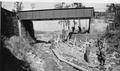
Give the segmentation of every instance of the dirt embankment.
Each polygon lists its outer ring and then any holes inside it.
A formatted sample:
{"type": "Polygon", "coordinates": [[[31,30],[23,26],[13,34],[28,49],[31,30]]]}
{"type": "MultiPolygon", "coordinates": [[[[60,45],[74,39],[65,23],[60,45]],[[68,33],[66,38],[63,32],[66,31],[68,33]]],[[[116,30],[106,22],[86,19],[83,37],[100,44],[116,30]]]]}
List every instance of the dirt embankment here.
{"type": "MultiPolygon", "coordinates": [[[[85,70],[85,71],[89,70],[88,63],[89,62],[86,62],[84,58],[84,54],[86,53],[86,48],[89,47],[90,44],[92,48],[92,44],[96,42],[93,41],[95,40],[90,40],[90,38],[87,40],[86,40],[85,36],[83,36],[82,37],[85,38],[84,42],[81,37],[81,40],[82,41],[72,40],[65,42],[60,41],[51,43],[49,44],[44,43],[30,44],[30,41],[25,38],[21,38],[16,36],[14,36],[9,39],[5,41],[6,45],[6,49],[7,47],[15,57],[20,60],[24,61],[28,63],[28,66],[30,66],[30,68],[26,68],[22,67],[27,70],[31,69],[33,71],[57,71],[55,70],[60,71],[68,71],[85,70]],[[91,43],[86,41],[88,41],[89,39],[91,42],[91,43]]],[[[92,63],[91,61],[90,63],[92,63]]]]}

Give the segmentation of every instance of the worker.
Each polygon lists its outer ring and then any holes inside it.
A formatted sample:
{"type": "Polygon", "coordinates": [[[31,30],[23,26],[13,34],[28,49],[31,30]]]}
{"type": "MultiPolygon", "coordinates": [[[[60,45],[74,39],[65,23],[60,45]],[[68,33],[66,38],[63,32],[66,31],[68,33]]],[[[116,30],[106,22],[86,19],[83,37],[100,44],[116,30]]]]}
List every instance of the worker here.
{"type": "Polygon", "coordinates": [[[74,34],[75,28],[76,27],[72,27],[72,31],[70,32],[69,33],[67,39],[71,39],[73,32],[74,34]]]}
{"type": "Polygon", "coordinates": [[[101,66],[103,66],[105,63],[105,55],[103,51],[102,50],[103,46],[102,48],[103,43],[99,40],[98,40],[97,44],[98,42],[99,52],[97,53],[98,57],[98,61],[99,61],[101,66]]]}
{"type": "Polygon", "coordinates": [[[78,26],[79,31],[77,32],[80,33],[81,33],[81,28],[82,27],[78,26]]]}

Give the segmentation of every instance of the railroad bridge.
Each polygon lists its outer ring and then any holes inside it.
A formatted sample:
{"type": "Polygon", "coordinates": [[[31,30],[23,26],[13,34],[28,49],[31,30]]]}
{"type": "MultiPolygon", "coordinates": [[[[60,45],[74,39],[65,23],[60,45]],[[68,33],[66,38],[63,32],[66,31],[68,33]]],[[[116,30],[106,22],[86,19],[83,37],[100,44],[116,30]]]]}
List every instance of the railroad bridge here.
{"type": "MultiPolygon", "coordinates": [[[[34,10],[20,11],[17,13],[18,19],[19,29],[19,33],[21,36],[21,23],[24,24],[25,29],[30,33],[31,37],[35,37],[34,36],[33,24],[32,21],[36,21],[37,19],[37,21],[48,20],[60,20],[75,19],[89,19],[89,23],[87,24],[89,24],[89,28],[88,28],[90,31],[90,27],[91,19],[94,15],[94,8],[92,7],[85,7],[83,8],[71,8],[57,9],[50,9],[38,10],[34,10]]],[[[11,13],[11,12],[6,10],[6,11],[3,12],[11,13]]],[[[3,8],[2,10],[4,10],[3,8]]]]}
{"type": "MultiPolygon", "coordinates": [[[[83,19],[89,19],[88,25],[89,23],[88,32],[90,31],[90,27],[91,19],[94,15],[94,8],[92,7],[86,7],[84,8],[70,8],[56,9],[49,9],[39,10],[35,10],[21,11],[18,12],[19,20],[20,20],[24,23],[30,22],[29,23],[31,22],[29,21],[34,21],[38,20],[36,21],[47,20],[66,20],[70,19],[68,20],[73,19],[80,19],[78,20],[83,19]]],[[[26,26],[28,26],[27,23],[26,26]]]]}

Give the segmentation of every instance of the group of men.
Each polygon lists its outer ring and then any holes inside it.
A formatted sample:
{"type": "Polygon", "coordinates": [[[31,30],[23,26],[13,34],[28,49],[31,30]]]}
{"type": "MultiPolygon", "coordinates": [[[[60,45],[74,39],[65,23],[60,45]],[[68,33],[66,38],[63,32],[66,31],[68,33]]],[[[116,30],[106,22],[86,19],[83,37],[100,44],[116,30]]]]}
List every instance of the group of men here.
{"type": "Polygon", "coordinates": [[[71,39],[73,34],[83,34],[88,33],[89,30],[86,30],[84,26],[82,29],[79,25],[78,27],[78,31],[76,33],[75,28],[73,25],[72,30],[72,31],[68,33],[67,38],[64,40],[67,41],[69,39],[71,39]]]}

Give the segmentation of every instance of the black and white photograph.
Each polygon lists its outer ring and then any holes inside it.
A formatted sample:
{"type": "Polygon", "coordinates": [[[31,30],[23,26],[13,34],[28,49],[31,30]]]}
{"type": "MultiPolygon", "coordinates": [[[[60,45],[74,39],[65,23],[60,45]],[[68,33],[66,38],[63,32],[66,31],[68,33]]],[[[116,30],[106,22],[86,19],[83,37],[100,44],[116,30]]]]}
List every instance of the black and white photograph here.
{"type": "Polygon", "coordinates": [[[1,42],[0,47],[0,67],[1,67],[0,71],[120,71],[120,3],[108,2],[93,3],[91,2],[57,2],[35,2],[35,0],[33,1],[0,1],[0,34],[0,38],[1,42]]]}

